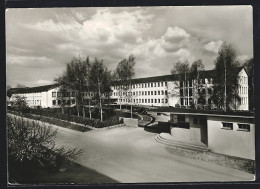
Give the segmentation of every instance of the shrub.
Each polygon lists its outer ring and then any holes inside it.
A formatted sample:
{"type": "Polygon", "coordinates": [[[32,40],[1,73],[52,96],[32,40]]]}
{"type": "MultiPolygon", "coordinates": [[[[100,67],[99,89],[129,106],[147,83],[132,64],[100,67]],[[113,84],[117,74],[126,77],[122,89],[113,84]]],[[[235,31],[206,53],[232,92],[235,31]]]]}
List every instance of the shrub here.
{"type": "Polygon", "coordinates": [[[82,153],[82,150],[72,149],[65,149],[65,147],[61,147],[57,148],[55,145],[55,139],[57,131],[58,130],[52,131],[50,126],[46,126],[44,123],[40,124],[33,121],[27,121],[22,118],[17,118],[13,116],[7,116],[8,136],[8,157],[11,162],[15,162],[22,167],[26,168],[26,166],[32,166],[32,164],[43,167],[56,167],[56,159],[57,155],[62,156],[66,159],[72,160],[82,153]]]}

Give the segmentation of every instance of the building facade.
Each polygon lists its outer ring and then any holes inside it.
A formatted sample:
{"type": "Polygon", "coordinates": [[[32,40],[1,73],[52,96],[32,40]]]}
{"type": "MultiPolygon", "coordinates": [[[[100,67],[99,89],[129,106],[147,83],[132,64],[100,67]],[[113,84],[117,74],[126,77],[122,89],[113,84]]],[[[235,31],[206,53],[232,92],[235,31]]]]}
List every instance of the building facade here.
{"type": "MultiPolygon", "coordinates": [[[[177,78],[172,75],[159,76],[155,77],[143,78],[135,79],[131,80],[131,85],[127,86],[116,84],[111,87],[112,91],[111,98],[115,104],[130,104],[134,105],[155,106],[161,106],[184,107],[194,107],[202,109],[212,109],[216,108],[212,98],[214,88],[212,75],[214,74],[213,69],[208,71],[202,71],[202,78],[198,80],[189,80],[185,82],[184,81],[180,82],[177,78]]],[[[236,106],[232,109],[239,110],[249,110],[248,93],[248,78],[247,74],[243,68],[238,68],[238,94],[242,100],[239,102],[235,102],[236,106]]]]}
{"type": "Polygon", "coordinates": [[[248,159],[255,160],[255,129],[254,116],[249,114],[247,115],[229,115],[217,114],[195,113],[181,113],[176,112],[170,114],[170,121],[171,125],[170,129],[170,133],[175,141],[191,144],[199,146],[205,146],[213,152],[226,155],[239,157],[248,159]]]}
{"type": "MultiPolygon", "coordinates": [[[[200,80],[189,80],[185,82],[184,81],[180,82],[177,78],[172,75],[168,75],[153,77],[133,79],[131,80],[131,84],[127,86],[121,85],[116,82],[111,86],[110,98],[112,103],[125,105],[126,104],[148,106],[161,106],[184,107],[195,107],[201,109],[215,109],[214,102],[212,101],[213,87],[213,80],[212,78],[213,70],[201,72],[203,76],[200,80]]],[[[67,92],[67,95],[61,95],[58,84],[52,84],[54,85],[49,85],[37,87],[16,89],[12,89],[13,94],[9,101],[13,100],[14,95],[20,95],[26,97],[29,107],[35,107],[40,106],[44,108],[51,107],[58,107],[62,104],[62,100],[67,106],[75,105],[75,92],[71,91],[67,92]]],[[[243,68],[240,68],[238,74],[238,83],[239,81],[238,93],[241,99],[241,102],[236,102],[236,110],[248,110],[248,78],[247,74],[243,68]]],[[[85,99],[92,98],[94,94],[90,92],[82,92],[85,99]]]]}

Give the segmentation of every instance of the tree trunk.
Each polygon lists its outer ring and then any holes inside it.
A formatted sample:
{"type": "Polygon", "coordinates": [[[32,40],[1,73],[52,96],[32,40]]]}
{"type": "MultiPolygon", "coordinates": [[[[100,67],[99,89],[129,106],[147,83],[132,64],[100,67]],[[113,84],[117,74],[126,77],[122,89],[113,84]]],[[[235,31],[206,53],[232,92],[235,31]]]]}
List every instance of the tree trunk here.
{"type": "MultiPolygon", "coordinates": [[[[99,95],[99,101],[100,105],[99,103],[100,107],[100,115],[101,113],[100,117],[102,123],[103,120],[103,116],[102,112],[103,114],[102,109],[102,102],[101,95],[100,84],[98,85],[99,95]]],[[[99,83],[99,82],[98,81],[98,83],[99,83]]]]}
{"type": "Polygon", "coordinates": [[[77,98],[76,101],[77,114],[79,117],[79,106],[77,98]]]}
{"type": "Polygon", "coordinates": [[[63,101],[61,106],[62,114],[64,114],[64,106],[63,101]]]}
{"type": "Polygon", "coordinates": [[[131,107],[131,118],[133,118],[132,109],[132,104],[131,107]]]}
{"type": "Polygon", "coordinates": [[[83,103],[82,112],[84,119],[85,117],[85,108],[83,103]]]}
{"type": "Polygon", "coordinates": [[[90,99],[88,100],[89,108],[89,117],[91,120],[92,117],[90,104],[90,99]]]}

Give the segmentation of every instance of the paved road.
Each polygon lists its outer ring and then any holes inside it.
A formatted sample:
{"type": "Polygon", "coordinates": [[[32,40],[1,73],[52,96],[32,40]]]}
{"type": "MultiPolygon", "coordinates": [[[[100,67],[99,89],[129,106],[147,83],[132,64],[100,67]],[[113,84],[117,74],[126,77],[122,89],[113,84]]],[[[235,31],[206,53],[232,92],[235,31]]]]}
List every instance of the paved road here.
{"type": "Polygon", "coordinates": [[[239,181],[252,180],[254,179],[254,175],[237,170],[221,166],[198,160],[191,159],[173,155],[166,152],[165,147],[154,140],[155,133],[146,132],[143,128],[124,127],[114,128],[109,130],[93,131],[83,133],[59,127],[56,142],[57,145],[65,145],[80,148],[84,150],[84,152],[77,161],[82,165],[88,167],[108,176],[120,182],[126,183],[141,182],[187,182],[210,181],[239,181]]]}

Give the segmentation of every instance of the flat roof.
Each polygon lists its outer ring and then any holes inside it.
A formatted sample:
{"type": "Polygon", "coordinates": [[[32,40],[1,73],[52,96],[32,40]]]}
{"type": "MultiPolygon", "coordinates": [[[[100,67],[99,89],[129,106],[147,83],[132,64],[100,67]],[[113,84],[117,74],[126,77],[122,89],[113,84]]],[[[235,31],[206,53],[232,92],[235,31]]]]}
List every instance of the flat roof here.
{"type": "Polygon", "coordinates": [[[149,110],[149,111],[158,112],[167,112],[173,114],[182,114],[206,116],[230,117],[245,118],[255,118],[254,113],[255,112],[249,111],[228,111],[226,112],[218,110],[210,110],[194,109],[184,108],[166,107],[160,107],[149,110]]]}

